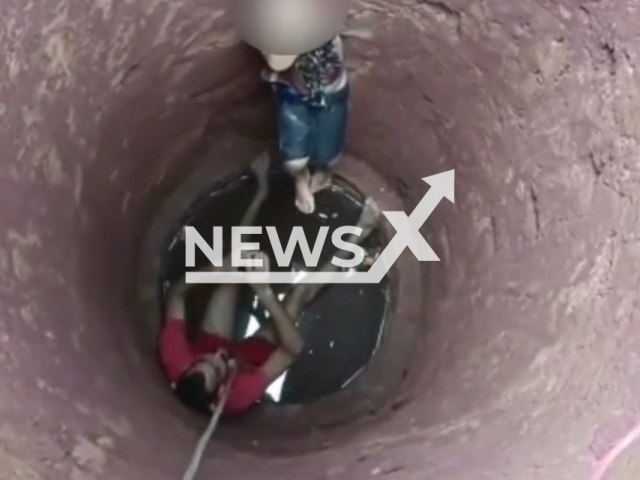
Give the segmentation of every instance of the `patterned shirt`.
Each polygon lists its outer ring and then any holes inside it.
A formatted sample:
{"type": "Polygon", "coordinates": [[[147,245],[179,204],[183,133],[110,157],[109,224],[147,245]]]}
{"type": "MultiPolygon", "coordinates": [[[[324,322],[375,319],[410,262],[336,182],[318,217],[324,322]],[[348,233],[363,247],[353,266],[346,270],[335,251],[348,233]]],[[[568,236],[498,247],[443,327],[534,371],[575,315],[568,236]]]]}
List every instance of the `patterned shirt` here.
{"type": "Polygon", "coordinates": [[[347,83],[347,76],[344,64],[344,57],[341,37],[337,35],[334,39],[311,51],[300,55],[295,61],[291,69],[281,74],[274,72],[263,72],[263,80],[275,84],[280,83],[304,92],[303,95],[310,103],[322,106],[326,104],[326,95],[343,89],[347,83]]]}
{"type": "Polygon", "coordinates": [[[312,101],[322,103],[324,94],[336,89],[336,85],[344,74],[344,61],[342,47],[342,42],[339,36],[321,46],[298,57],[293,66],[296,72],[298,78],[307,94],[312,101]]]}

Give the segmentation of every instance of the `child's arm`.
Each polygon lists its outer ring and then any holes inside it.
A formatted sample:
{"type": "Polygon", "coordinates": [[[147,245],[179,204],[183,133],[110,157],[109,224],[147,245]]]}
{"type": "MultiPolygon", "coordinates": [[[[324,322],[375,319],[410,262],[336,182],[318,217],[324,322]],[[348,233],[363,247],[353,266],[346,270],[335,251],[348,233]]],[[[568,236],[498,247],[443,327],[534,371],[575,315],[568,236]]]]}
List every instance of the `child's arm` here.
{"type": "Polygon", "coordinates": [[[273,323],[278,345],[283,351],[293,358],[297,357],[302,351],[304,347],[304,340],[294,325],[294,321],[289,315],[273,292],[270,286],[262,285],[252,285],[261,302],[266,310],[271,314],[271,318],[273,323]]]}
{"type": "Polygon", "coordinates": [[[261,80],[262,80],[273,85],[279,84],[285,86],[292,86],[287,74],[288,71],[295,61],[297,57],[293,56],[288,57],[263,54],[268,66],[261,71],[261,80]]]}

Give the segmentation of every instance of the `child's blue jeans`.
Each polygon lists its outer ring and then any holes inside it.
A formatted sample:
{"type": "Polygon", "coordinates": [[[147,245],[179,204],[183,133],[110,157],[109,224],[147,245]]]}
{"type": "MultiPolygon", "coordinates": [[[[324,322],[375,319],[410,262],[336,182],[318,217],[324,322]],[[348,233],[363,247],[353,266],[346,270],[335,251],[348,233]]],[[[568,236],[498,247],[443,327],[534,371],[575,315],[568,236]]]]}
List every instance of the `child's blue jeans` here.
{"type": "Polygon", "coordinates": [[[349,85],[337,92],[326,94],[326,101],[324,105],[316,105],[301,96],[295,89],[279,84],[276,88],[277,95],[279,147],[281,158],[285,162],[309,157],[310,166],[323,170],[333,167],[333,162],[339,159],[343,149],[348,115],[349,85]]]}

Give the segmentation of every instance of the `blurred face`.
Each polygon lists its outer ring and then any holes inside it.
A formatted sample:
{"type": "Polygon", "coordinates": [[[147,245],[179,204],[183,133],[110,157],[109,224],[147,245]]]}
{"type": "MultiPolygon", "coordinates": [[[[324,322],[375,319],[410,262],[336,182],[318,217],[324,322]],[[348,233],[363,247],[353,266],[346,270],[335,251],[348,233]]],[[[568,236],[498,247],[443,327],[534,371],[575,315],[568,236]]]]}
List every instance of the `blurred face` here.
{"type": "Polygon", "coordinates": [[[221,351],[206,357],[192,367],[191,372],[199,372],[203,374],[205,378],[205,387],[208,392],[213,394],[220,383],[224,378],[228,369],[226,352],[221,351]]]}
{"type": "Polygon", "coordinates": [[[298,55],[313,50],[331,39],[342,30],[348,9],[349,0],[230,0],[229,8],[236,28],[242,39],[265,54],[286,55],[298,55]]]}

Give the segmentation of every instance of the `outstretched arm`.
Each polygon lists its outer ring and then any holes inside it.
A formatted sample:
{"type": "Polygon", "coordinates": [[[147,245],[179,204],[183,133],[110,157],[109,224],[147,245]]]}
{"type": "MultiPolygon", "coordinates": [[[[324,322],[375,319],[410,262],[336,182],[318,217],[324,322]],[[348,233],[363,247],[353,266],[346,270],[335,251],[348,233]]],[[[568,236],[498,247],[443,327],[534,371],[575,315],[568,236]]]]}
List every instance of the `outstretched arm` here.
{"type": "MultiPolygon", "coordinates": [[[[294,322],[274,293],[270,285],[264,284],[251,284],[251,286],[266,310],[270,313],[273,324],[273,328],[278,348],[268,359],[261,369],[269,385],[289,368],[302,351],[304,347],[304,340],[295,327],[294,322]]],[[[248,271],[269,271],[269,257],[262,252],[254,252],[248,256],[253,259],[262,261],[262,267],[249,267],[248,271]]]]}
{"type": "MultiPolygon", "coordinates": [[[[299,355],[303,348],[303,340],[301,336],[298,332],[290,315],[277,298],[269,284],[263,283],[252,283],[250,285],[267,311],[271,314],[277,341],[280,348],[290,355],[295,357],[299,355]]],[[[260,251],[248,253],[247,258],[256,262],[253,266],[247,268],[247,272],[270,272],[270,261],[268,255],[260,251]]]]}
{"type": "Polygon", "coordinates": [[[266,310],[270,312],[275,331],[275,335],[279,348],[270,356],[261,369],[266,379],[267,385],[273,382],[289,369],[304,348],[304,343],[303,339],[295,327],[292,319],[288,314],[273,292],[270,286],[259,285],[253,287],[264,306],[266,310]]]}
{"type": "MultiPolygon", "coordinates": [[[[268,177],[270,164],[270,159],[267,153],[263,153],[256,158],[250,165],[250,169],[255,176],[258,183],[258,188],[255,195],[240,222],[239,226],[248,226],[254,223],[262,205],[268,196],[269,188],[269,181],[268,177]]],[[[176,282],[171,288],[167,305],[167,314],[176,319],[184,319],[185,313],[184,301],[186,295],[193,285],[186,283],[184,275],[180,281],[176,282]]],[[[232,265],[230,254],[223,258],[222,265],[218,267],[211,265],[199,270],[202,272],[227,272],[236,270],[232,265]]]]}
{"type": "Polygon", "coordinates": [[[278,345],[283,350],[288,354],[295,358],[301,353],[304,347],[304,342],[302,337],[294,326],[294,322],[275,295],[270,286],[264,285],[253,285],[254,289],[264,307],[271,315],[278,345]]]}

